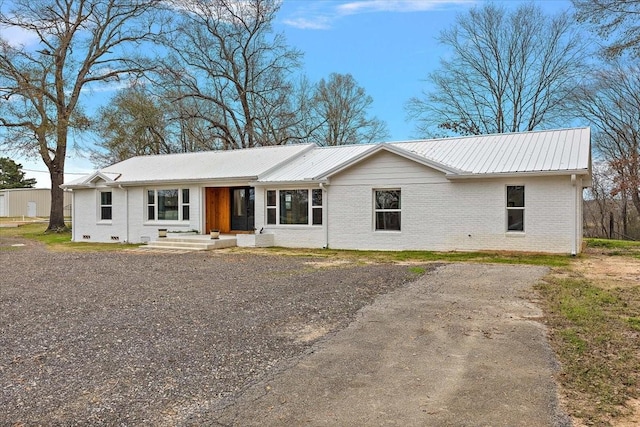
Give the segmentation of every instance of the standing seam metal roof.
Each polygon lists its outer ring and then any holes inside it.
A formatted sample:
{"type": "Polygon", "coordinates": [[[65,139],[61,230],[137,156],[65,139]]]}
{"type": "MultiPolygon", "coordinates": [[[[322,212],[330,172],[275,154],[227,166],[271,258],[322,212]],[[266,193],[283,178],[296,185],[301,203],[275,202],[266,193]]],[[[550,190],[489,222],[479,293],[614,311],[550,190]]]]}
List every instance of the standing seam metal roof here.
{"type": "Polygon", "coordinates": [[[469,137],[390,143],[397,147],[414,153],[446,166],[458,169],[468,174],[490,174],[524,172],[539,172],[588,169],[590,157],[590,128],[576,128],[572,129],[475,136],[469,137]]]}
{"type": "MultiPolygon", "coordinates": [[[[259,182],[304,182],[329,176],[386,147],[393,147],[392,151],[417,160],[424,159],[424,163],[442,167],[450,178],[514,173],[559,172],[565,171],[590,173],[590,128],[575,128],[570,129],[487,135],[454,138],[331,147],[318,147],[313,144],[265,147],[241,150],[200,152],[180,154],[135,157],[102,169],[98,172],[108,177],[114,177],[112,182],[132,185],[138,182],[206,181],[211,180],[255,179],[259,182]]],[[[86,177],[65,186],[88,185],[86,177]]]]}
{"type": "Polygon", "coordinates": [[[313,149],[314,144],[275,146],[225,151],[215,151],[135,157],[115,164],[100,171],[104,173],[120,173],[117,183],[125,183],[159,181],[210,180],[245,178],[255,178],[283,162],[293,158],[307,150],[313,149]]]}

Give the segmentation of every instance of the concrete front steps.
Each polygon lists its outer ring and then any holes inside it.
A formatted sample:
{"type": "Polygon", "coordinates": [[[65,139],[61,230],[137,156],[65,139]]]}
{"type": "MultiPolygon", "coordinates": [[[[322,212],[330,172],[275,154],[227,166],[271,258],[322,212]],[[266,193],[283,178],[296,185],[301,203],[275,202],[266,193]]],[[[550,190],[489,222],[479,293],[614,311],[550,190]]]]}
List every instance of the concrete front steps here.
{"type": "Polygon", "coordinates": [[[204,251],[238,246],[237,245],[236,235],[220,235],[219,239],[211,239],[209,235],[190,235],[192,236],[177,237],[169,236],[165,238],[159,238],[140,247],[147,250],[172,251],[204,251]]]}

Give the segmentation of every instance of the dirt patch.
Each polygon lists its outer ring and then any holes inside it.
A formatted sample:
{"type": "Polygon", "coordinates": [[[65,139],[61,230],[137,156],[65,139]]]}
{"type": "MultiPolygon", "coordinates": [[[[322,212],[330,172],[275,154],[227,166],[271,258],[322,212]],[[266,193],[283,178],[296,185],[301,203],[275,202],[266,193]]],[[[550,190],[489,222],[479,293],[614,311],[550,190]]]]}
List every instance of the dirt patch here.
{"type": "Polygon", "coordinates": [[[605,252],[591,250],[583,257],[576,262],[574,267],[575,271],[591,281],[596,285],[605,288],[612,288],[621,287],[623,288],[640,286],[640,259],[630,256],[619,256],[611,255],[605,252]]]}
{"type": "Polygon", "coordinates": [[[345,266],[353,263],[353,261],[341,259],[325,259],[317,261],[309,261],[305,263],[305,264],[315,268],[328,268],[345,266]]]}

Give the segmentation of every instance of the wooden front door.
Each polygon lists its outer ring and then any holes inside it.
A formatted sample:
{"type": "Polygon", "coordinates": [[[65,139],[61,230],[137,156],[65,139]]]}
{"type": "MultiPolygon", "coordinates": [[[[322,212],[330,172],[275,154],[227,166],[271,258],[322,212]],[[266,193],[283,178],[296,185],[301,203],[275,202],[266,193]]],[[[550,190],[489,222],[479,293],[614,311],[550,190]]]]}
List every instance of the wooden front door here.
{"type": "Polygon", "coordinates": [[[229,233],[231,229],[230,212],[231,214],[230,191],[229,187],[215,187],[213,188],[206,188],[205,202],[206,204],[206,233],[209,233],[212,229],[216,229],[223,233],[229,233]]]}

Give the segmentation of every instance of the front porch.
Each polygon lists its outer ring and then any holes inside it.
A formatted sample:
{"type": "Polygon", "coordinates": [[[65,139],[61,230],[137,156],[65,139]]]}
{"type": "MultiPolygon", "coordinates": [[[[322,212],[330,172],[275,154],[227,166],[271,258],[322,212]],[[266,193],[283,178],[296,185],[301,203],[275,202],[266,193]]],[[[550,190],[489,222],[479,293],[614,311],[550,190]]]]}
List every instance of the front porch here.
{"type": "Polygon", "coordinates": [[[168,233],[167,237],[155,239],[140,247],[148,249],[169,250],[192,251],[203,251],[233,247],[237,246],[237,242],[236,235],[230,234],[221,234],[218,239],[213,239],[208,235],[179,235],[179,233],[168,233]]]}
{"type": "Polygon", "coordinates": [[[167,237],[160,238],[160,237],[140,247],[147,249],[193,251],[202,251],[234,247],[268,247],[274,245],[274,234],[220,234],[219,239],[213,239],[208,235],[187,235],[180,233],[167,233],[167,237]]]}

